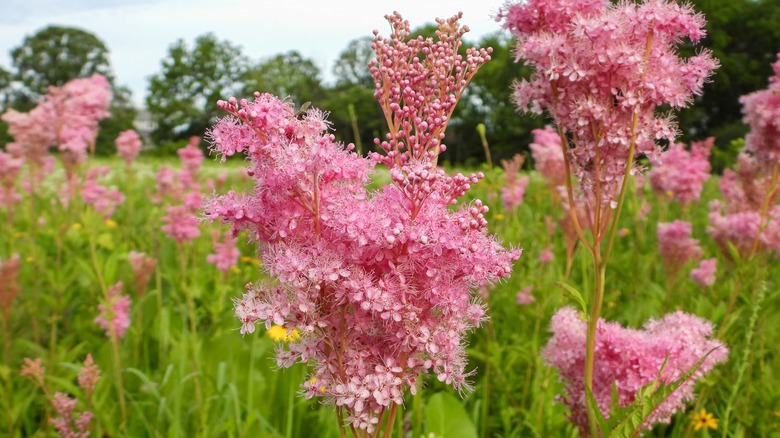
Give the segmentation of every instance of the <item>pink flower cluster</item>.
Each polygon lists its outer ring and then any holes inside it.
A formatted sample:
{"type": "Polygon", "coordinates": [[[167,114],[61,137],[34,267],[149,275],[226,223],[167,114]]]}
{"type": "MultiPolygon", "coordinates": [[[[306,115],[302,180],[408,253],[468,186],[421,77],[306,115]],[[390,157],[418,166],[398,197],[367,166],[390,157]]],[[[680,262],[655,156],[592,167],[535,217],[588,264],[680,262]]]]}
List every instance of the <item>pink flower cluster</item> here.
{"type": "Polygon", "coordinates": [[[566,184],[565,160],[561,144],[560,137],[555,129],[548,126],[543,129],[536,129],[531,132],[534,134],[534,141],[529,145],[534,161],[535,169],[541,173],[546,183],[551,190],[557,190],[558,187],[566,184]]]}
{"type": "Polygon", "coordinates": [[[107,175],[111,169],[109,166],[90,168],[86,173],[84,182],[81,188],[81,196],[85,203],[93,206],[96,211],[102,213],[105,218],[110,218],[116,207],[125,201],[124,195],[119,191],[115,189],[110,189],[99,184],[97,180],[101,177],[107,175]]]}
{"type": "Polygon", "coordinates": [[[143,297],[149,280],[154,272],[157,262],[154,258],[147,256],[144,252],[130,251],[128,257],[134,276],[134,286],[140,297],[143,297]]]}
{"type": "Polygon", "coordinates": [[[697,260],[701,258],[703,252],[699,245],[698,240],[691,238],[692,228],[691,223],[678,220],[670,223],[658,223],[657,228],[657,235],[659,247],[659,251],[663,259],[666,271],[669,276],[674,277],[684,266],[689,260],[697,260]]]}
{"type": "Polygon", "coordinates": [[[691,144],[691,150],[687,151],[684,144],[674,144],[653,163],[653,167],[648,176],[652,188],[658,195],[669,195],[683,205],[699,201],[704,182],[709,178],[711,167],[708,160],[711,150],[714,145],[714,138],[711,137],[702,142],[695,142],[691,144]]]}
{"type": "Polygon", "coordinates": [[[730,255],[729,245],[733,245],[738,251],[741,257],[748,257],[756,250],[780,252],[780,205],[777,205],[778,191],[770,187],[773,183],[771,175],[767,175],[763,168],[754,157],[743,151],[738,157],[735,171],[726,168],[720,181],[720,188],[725,202],[712,201],[710,207],[708,233],[718,244],[724,254],[730,255]],[[762,213],[766,203],[766,213],[762,213]],[[773,193],[770,199],[766,199],[773,193]]]}
{"type": "Polygon", "coordinates": [[[180,244],[191,240],[201,235],[198,227],[199,221],[196,213],[201,208],[202,196],[200,192],[200,184],[197,174],[205,157],[198,145],[200,141],[200,137],[192,137],[187,146],[178,150],[177,152],[182,162],[182,169],[178,173],[166,167],[162,167],[157,175],[158,201],[161,201],[164,196],[170,196],[172,201],[173,205],[166,208],[167,215],[162,220],[167,223],[161,229],[180,244]]]}
{"type": "Polygon", "coordinates": [[[515,300],[518,305],[527,305],[532,303],[536,300],[532,293],[534,287],[530,286],[527,286],[522,289],[516,294],[516,300],[515,300]]]}
{"type": "Polygon", "coordinates": [[[525,158],[519,154],[515,154],[511,160],[501,160],[505,173],[505,182],[501,191],[502,195],[501,199],[503,204],[508,211],[512,211],[522,203],[529,180],[529,176],[520,176],[519,174],[525,158]]]}
{"type": "Polygon", "coordinates": [[[717,261],[714,257],[710,259],[706,259],[701,261],[699,266],[691,271],[690,276],[692,280],[701,286],[705,287],[712,286],[715,282],[717,270],[717,261]]]}
{"type": "Polygon", "coordinates": [[[24,161],[20,158],[16,158],[0,149],[0,206],[10,211],[15,203],[21,200],[21,196],[15,190],[16,179],[24,161]]]}
{"type": "MultiPolygon", "coordinates": [[[[617,386],[619,405],[625,407],[632,403],[638,390],[656,379],[665,360],[666,362],[661,377],[662,381],[668,383],[678,379],[711,351],[698,370],[652,413],[645,427],[650,428],[655,422],[668,423],[672,415],[679,410],[684,410],[686,403],[692,400],[695,382],[728,356],[728,349],[716,339],[711,339],[712,325],[701,318],[678,311],[665,315],[661,320],[649,320],[642,330],[627,329],[616,323],[599,319],[597,327],[593,384],[593,392],[601,412],[608,417],[613,383],[617,386]]],[[[571,412],[571,420],[583,430],[588,430],[584,388],[584,376],[586,329],[586,322],[580,318],[577,311],[568,307],[559,310],[552,318],[551,331],[553,335],[542,354],[549,365],[557,368],[566,384],[564,402],[571,412]]]]}
{"type": "Polygon", "coordinates": [[[118,154],[122,157],[128,166],[130,166],[141,150],[142,144],[137,132],[131,129],[130,130],[122,131],[115,140],[118,154]]]}
{"type": "Polygon", "coordinates": [[[52,400],[52,404],[58,417],[50,418],[50,422],[55,428],[59,434],[66,438],[87,438],[90,434],[89,427],[93,414],[88,411],[81,413],[76,419],[75,414],[78,401],[61,392],[57,392],[52,400]]]}
{"type": "Polygon", "coordinates": [[[599,207],[605,211],[614,206],[627,166],[634,167],[635,163],[628,163],[630,147],[634,145],[635,153],[657,158],[661,151],[655,141],[663,139],[673,142],[677,128],[669,115],[657,116],[654,109],[659,106],[684,107],[699,93],[718,63],[706,49],[685,60],[678,57],[676,47],[686,38],[696,44],[705,34],[703,16],[694,12],[691,6],[662,0],[647,0],[640,4],[622,2],[613,5],[605,1],[577,0],[535,1],[507,5],[499,15],[505,27],[518,37],[517,56],[535,69],[529,81],[524,79],[516,84],[515,98],[520,109],[537,113],[547,110],[557,125],[573,143],[568,158],[580,183],[580,189],[588,196],[592,213],[599,207]]]}
{"type": "Polygon", "coordinates": [[[746,138],[745,149],[755,156],[760,166],[767,166],[776,165],[780,159],[780,53],[778,53],[778,59],[772,66],[775,75],[769,78],[769,85],[767,89],[754,92],[741,97],[740,101],[743,106],[744,120],[751,128],[746,138]]]}
{"type": "Polygon", "coordinates": [[[122,339],[130,325],[130,315],[131,299],[126,295],[122,295],[123,282],[119,282],[109,288],[108,293],[107,302],[99,304],[99,316],[93,321],[106,331],[106,336],[110,338],[115,334],[118,339],[122,339]]]}
{"type": "Polygon", "coordinates": [[[251,160],[249,172],[256,184],[251,195],[239,195],[232,191],[211,201],[205,208],[207,218],[233,223],[234,231],[245,230],[259,245],[258,255],[276,284],[251,286],[234,307],[244,333],[253,333],[257,321],[300,331],[300,338],[278,347],[277,365],[287,367],[298,361],[312,364],[312,376],[304,385],[307,397],[319,396],[345,412],[346,421],[356,428],[374,431],[388,407],[402,403],[405,390],[415,393],[419,376],[433,372],[439,380],[460,389],[468,388],[464,342],[466,332],[484,319],[484,308],[471,291],[510,275],[519,251],[505,249],[486,233],[485,207],[479,200],[457,210],[449,210],[481,175],[451,177],[435,166],[448,117],[477,65],[486,60],[488,51],[469,49],[465,62],[457,52],[464,29],[457,24],[457,18],[439,21],[438,41],[419,39],[407,41],[410,26],[397,15],[387,17],[394,29],[389,41],[376,34],[374,45],[378,58],[370,70],[377,82],[376,96],[385,112],[391,132],[381,144],[387,155],[365,159],[335,141],[323,112],[314,108],[296,115],[293,105],[266,94],[255,93],[254,101],[230,99],[218,104],[231,115],[219,121],[209,134],[215,150],[226,156],[244,152],[251,160]],[[389,166],[392,183],[371,194],[365,190],[369,175],[377,161],[389,166]]]}
{"type": "Polygon", "coordinates": [[[207,255],[207,262],[215,264],[218,270],[225,272],[229,271],[231,267],[236,266],[241,253],[236,246],[235,240],[230,231],[224,233],[222,243],[217,240],[218,233],[213,233],[213,244],[215,252],[216,253],[207,255]]]}

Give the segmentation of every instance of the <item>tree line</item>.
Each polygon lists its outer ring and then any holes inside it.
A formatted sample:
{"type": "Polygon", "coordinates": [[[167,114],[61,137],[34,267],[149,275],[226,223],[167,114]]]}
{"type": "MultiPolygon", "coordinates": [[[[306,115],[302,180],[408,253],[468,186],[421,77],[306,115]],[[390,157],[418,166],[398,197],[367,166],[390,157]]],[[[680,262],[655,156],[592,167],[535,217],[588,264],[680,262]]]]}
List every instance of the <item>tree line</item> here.
{"type": "MultiPolygon", "coordinates": [[[[357,145],[365,152],[374,148],[373,139],[383,135],[384,117],[373,97],[374,87],[367,65],[373,57],[371,36],[353,40],[343,49],[333,67],[334,84],[324,84],[320,70],[313,61],[294,51],[259,60],[249,59],[238,46],[213,34],[204,34],[190,42],[180,39],[171,45],[157,72],[149,80],[145,103],[154,125],[149,137],[158,152],[172,151],[193,135],[202,136],[221,114],[214,102],[227,96],[249,97],[255,90],[288,97],[298,105],[308,102],[329,112],[337,138],[357,145]]],[[[739,96],[765,87],[771,64],[780,48],[780,0],[694,0],[694,7],[708,18],[707,32],[703,45],[713,50],[722,65],[693,106],[678,115],[682,141],[700,140],[710,136],[716,137],[713,166],[718,169],[730,164],[737,148],[732,141],[741,138],[748,129],[741,121],[739,96]]],[[[99,152],[114,153],[113,140],[120,131],[131,128],[139,110],[132,106],[130,90],[117,84],[108,58],[109,50],[98,37],[82,29],[51,25],[27,38],[11,52],[12,71],[0,70],[0,110],[12,108],[22,111],[32,108],[50,85],[62,85],[70,79],[101,73],[110,80],[115,95],[110,118],[103,121],[96,148],[99,152]]],[[[477,126],[483,124],[494,160],[506,158],[519,151],[528,151],[532,130],[543,125],[543,118],[520,117],[510,100],[513,81],[529,74],[527,67],[515,62],[514,41],[504,33],[498,31],[475,41],[466,41],[465,46],[493,47],[492,60],[479,71],[453,116],[445,143],[449,146],[442,158],[454,163],[475,164],[486,160],[477,126]]],[[[418,35],[432,36],[435,25],[428,25],[415,30],[418,35]]],[[[8,140],[4,126],[0,124],[0,145],[8,140]]]]}

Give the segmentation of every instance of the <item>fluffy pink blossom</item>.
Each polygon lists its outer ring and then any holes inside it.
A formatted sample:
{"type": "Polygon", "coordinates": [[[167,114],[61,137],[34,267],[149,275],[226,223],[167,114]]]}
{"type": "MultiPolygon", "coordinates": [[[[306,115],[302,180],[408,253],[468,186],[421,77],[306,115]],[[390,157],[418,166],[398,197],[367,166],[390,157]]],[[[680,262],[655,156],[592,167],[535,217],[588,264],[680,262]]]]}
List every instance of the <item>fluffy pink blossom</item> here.
{"type": "Polygon", "coordinates": [[[210,263],[215,264],[218,270],[225,272],[229,271],[231,267],[236,266],[241,253],[236,246],[235,240],[230,231],[224,233],[222,242],[217,241],[219,233],[214,233],[212,237],[215,253],[207,255],[207,261],[210,263]]]}
{"type": "Polygon", "coordinates": [[[655,114],[658,106],[685,107],[698,94],[718,64],[706,48],[688,59],[679,58],[677,47],[686,38],[696,44],[705,34],[703,16],[694,12],[690,5],[680,5],[664,0],[647,0],[640,4],[625,2],[614,4],[605,1],[569,0],[544,1],[536,0],[506,6],[498,16],[518,39],[517,56],[535,69],[529,81],[524,79],[516,84],[515,99],[521,110],[539,113],[546,110],[571,143],[568,155],[572,170],[588,200],[591,215],[600,207],[603,216],[614,206],[628,165],[633,172],[636,163],[627,161],[632,143],[636,154],[657,157],[662,151],[655,141],[665,139],[673,143],[677,128],[670,116],[655,114]]]}
{"type": "Polygon", "coordinates": [[[94,362],[91,354],[87,354],[84,362],[78,373],[77,381],[79,385],[84,391],[88,400],[91,399],[93,393],[100,378],[101,370],[94,362]]]}
{"type": "Polygon", "coordinates": [[[3,313],[4,321],[9,321],[14,300],[19,291],[19,276],[20,258],[18,254],[13,254],[12,256],[4,259],[0,257],[0,309],[3,313]]]}
{"type": "Polygon", "coordinates": [[[131,129],[130,130],[122,131],[115,140],[118,154],[123,158],[128,166],[130,166],[141,150],[142,144],[137,132],[131,129]]]}
{"type": "Polygon", "coordinates": [[[554,128],[548,126],[543,129],[536,129],[531,132],[534,134],[534,141],[529,145],[534,161],[534,165],[536,170],[541,173],[546,183],[551,190],[556,190],[557,186],[566,185],[565,161],[560,138],[557,132],[554,128]]]}
{"type": "Polygon", "coordinates": [[[501,190],[502,196],[502,203],[508,211],[512,211],[523,202],[525,191],[529,182],[529,176],[519,176],[520,170],[524,161],[524,156],[516,153],[511,160],[500,160],[505,171],[505,183],[501,190]]]}
{"type": "Polygon", "coordinates": [[[51,401],[57,415],[49,420],[59,434],[66,438],[87,438],[90,434],[89,427],[93,414],[88,411],[83,412],[77,417],[75,416],[78,400],[71,398],[65,394],[57,391],[51,401]]]}
{"type": "Polygon", "coordinates": [[[147,256],[144,252],[130,251],[129,254],[129,260],[134,276],[134,286],[140,297],[143,297],[146,290],[147,284],[153,273],[157,262],[154,258],[147,256]]]}
{"type": "Polygon", "coordinates": [[[516,303],[519,305],[527,305],[532,303],[536,300],[532,293],[533,287],[531,286],[527,286],[522,289],[516,294],[516,303]]]}
{"type": "Polygon", "coordinates": [[[0,206],[9,211],[14,207],[12,206],[23,198],[15,191],[16,179],[23,164],[24,160],[20,158],[16,158],[0,149],[0,206]]]}
{"type": "Polygon", "coordinates": [[[701,286],[707,287],[713,285],[716,279],[717,265],[717,260],[714,258],[702,260],[699,266],[691,271],[690,275],[691,279],[701,286]]]}
{"type": "Polygon", "coordinates": [[[653,163],[653,167],[648,176],[653,190],[660,195],[669,195],[683,205],[699,201],[704,182],[709,178],[711,167],[708,160],[715,139],[711,137],[703,142],[695,142],[691,144],[691,151],[687,151],[684,144],[674,144],[653,163]]]}
{"type": "MultiPolygon", "coordinates": [[[[612,387],[614,382],[618,392],[619,405],[625,407],[632,403],[638,390],[656,379],[665,360],[666,362],[661,379],[668,383],[679,378],[708,353],[712,351],[697,371],[652,413],[645,427],[650,428],[655,422],[668,423],[675,412],[685,409],[685,404],[693,399],[693,392],[696,381],[707,373],[717,364],[726,360],[729,351],[719,340],[709,338],[712,334],[712,325],[701,318],[678,311],[665,315],[661,320],[649,320],[642,331],[624,328],[618,324],[599,319],[597,327],[593,384],[593,393],[600,409],[605,416],[609,416],[612,387]]],[[[565,384],[564,402],[571,412],[571,420],[582,430],[588,430],[584,387],[584,376],[586,333],[587,325],[573,308],[568,307],[559,310],[552,318],[551,331],[553,335],[541,354],[548,364],[556,368],[565,384]]]]}
{"type": "Polygon", "coordinates": [[[24,359],[24,363],[21,368],[20,376],[24,377],[28,377],[32,380],[39,386],[43,387],[44,383],[45,369],[42,364],[42,358],[31,359],[26,357],[24,359]]]}
{"type": "Polygon", "coordinates": [[[778,53],[778,61],[771,65],[775,75],[770,77],[768,88],[745,95],[740,98],[740,102],[743,106],[744,122],[750,126],[750,130],[745,139],[745,149],[754,155],[761,166],[771,167],[780,161],[780,53],[778,53]]]}
{"type": "Polygon", "coordinates": [[[122,295],[123,283],[120,281],[109,288],[108,293],[107,302],[99,304],[99,316],[93,321],[106,331],[106,336],[110,338],[115,334],[118,339],[122,339],[130,325],[130,315],[131,299],[126,295],[122,295]]]}
{"type": "Polygon", "coordinates": [[[111,171],[109,166],[91,168],[87,171],[84,182],[81,188],[81,196],[85,203],[93,206],[96,211],[102,213],[105,218],[110,218],[116,207],[125,201],[124,195],[119,191],[115,189],[110,189],[99,184],[97,180],[101,177],[106,175],[111,171]]]}
{"type": "Polygon", "coordinates": [[[182,161],[183,167],[189,174],[193,176],[197,174],[205,157],[199,146],[201,137],[193,136],[185,147],[178,150],[177,153],[182,161]]]}
{"type": "Polygon", "coordinates": [[[390,41],[377,35],[374,44],[378,60],[371,69],[377,84],[376,95],[389,121],[391,134],[380,145],[387,155],[366,159],[335,141],[323,112],[312,108],[297,115],[293,105],[267,94],[256,93],[253,101],[232,98],[218,104],[231,115],[220,120],[209,134],[215,150],[227,157],[242,152],[250,158],[249,174],[256,184],[252,193],[241,195],[231,191],[205,205],[206,217],[232,224],[234,231],[244,230],[258,245],[258,256],[275,281],[273,285],[251,285],[234,307],[244,333],[253,333],[257,322],[300,331],[300,339],[278,346],[277,365],[287,368],[296,362],[310,363],[313,371],[304,386],[306,397],[321,397],[344,410],[347,423],[371,432],[391,405],[402,404],[404,391],[416,392],[418,377],[432,373],[441,381],[462,390],[468,388],[464,342],[467,331],[483,322],[484,308],[472,291],[507,277],[520,251],[507,251],[486,233],[488,208],[477,200],[459,209],[450,209],[482,175],[450,176],[435,166],[448,117],[477,64],[486,61],[487,51],[468,49],[465,61],[457,52],[463,31],[455,18],[440,21],[436,39],[408,40],[409,24],[396,15],[387,17],[394,29],[390,41]],[[390,168],[391,183],[372,193],[365,190],[375,163],[382,162],[390,168]],[[425,57],[424,62],[414,61],[409,54],[425,57]]]}
{"type": "Polygon", "coordinates": [[[200,236],[199,223],[199,218],[187,207],[182,205],[166,207],[167,215],[161,219],[166,223],[162,227],[163,231],[180,244],[190,241],[200,236]]]}
{"type": "Polygon", "coordinates": [[[546,248],[540,253],[539,258],[539,262],[544,265],[548,264],[554,260],[554,251],[553,253],[552,248],[551,246],[546,248]]]}
{"type": "Polygon", "coordinates": [[[702,250],[699,245],[698,240],[691,238],[692,228],[691,223],[679,220],[669,223],[658,223],[657,230],[657,234],[660,254],[664,261],[664,265],[668,275],[674,277],[689,260],[698,260],[702,255],[702,250]]]}

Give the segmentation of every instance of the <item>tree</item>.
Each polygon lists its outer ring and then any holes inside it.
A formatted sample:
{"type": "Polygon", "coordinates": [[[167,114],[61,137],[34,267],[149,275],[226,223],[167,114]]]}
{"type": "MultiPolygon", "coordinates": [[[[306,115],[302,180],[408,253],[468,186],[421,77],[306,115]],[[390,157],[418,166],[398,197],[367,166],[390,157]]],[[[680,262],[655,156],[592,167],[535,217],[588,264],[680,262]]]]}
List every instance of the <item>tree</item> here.
{"type": "Polygon", "coordinates": [[[344,50],[340,54],[333,68],[333,73],[336,78],[336,83],[337,87],[347,85],[361,85],[369,89],[373,90],[375,85],[374,80],[370,73],[368,65],[371,60],[375,58],[375,54],[372,48],[373,37],[364,37],[358,39],[352,40],[344,50]]]}
{"type": "Polygon", "coordinates": [[[247,60],[242,54],[240,48],[227,41],[220,41],[212,33],[197,37],[192,51],[181,38],[169,48],[168,56],[162,62],[162,72],[151,76],[146,103],[149,111],[157,123],[157,127],[151,134],[152,140],[158,143],[174,141],[194,136],[202,136],[221,114],[216,106],[216,101],[235,94],[241,90],[241,81],[247,70],[247,60]]]}
{"type": "Polygon", "coordinates": [[[15,97],[14,107],[29,109],[39,97],[46,93],[49,85],[61,86],[72,79],[88,77],[96,73],[104,75],[112,83],[112,72],[108,56],[109,52],[104,43],[94,35],[81,29],[57,26],[50,26],[23,40],[22,45],[12,50],[11,54],[13,66],[16,70],[13,79],[19,82],[23,87],[15,97]]]}
{"type": "Polygon", "coordinates": [[[285,54],[280,54],[261,62],[246,73],[244,95],[248,96],[256,91],[273,94],[282,98],[289,97],[298,105],[308,101],[318,106],[325,95],[320,78],[320,71],[313,61],[305,58],[298,51],[291,51],[285,54]]]}
{"type": "Polygon", "coordinates": [[[116,151],[115,141],[120,132],[134,128],[134,122],[137,115],[137,110],[134,105],[131,98],[131,91],[126,87],[113,87],[113,98],[109,109],[110,117],[101,121],[95,148],[97,154],[104,155],[114,154],[116,151]]]}

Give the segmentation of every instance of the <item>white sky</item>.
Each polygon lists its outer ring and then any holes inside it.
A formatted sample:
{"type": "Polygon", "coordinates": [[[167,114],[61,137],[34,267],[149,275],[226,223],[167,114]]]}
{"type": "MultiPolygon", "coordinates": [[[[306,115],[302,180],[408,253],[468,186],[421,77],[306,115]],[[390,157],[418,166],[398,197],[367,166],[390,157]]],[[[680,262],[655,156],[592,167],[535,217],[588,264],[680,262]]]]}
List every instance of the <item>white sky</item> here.
{"type": "Polygon", "coordinates": [[[0,65],[11,70],[10,51],[21,44],[26,37],[51,24],[82,28],[94,34],[108,46],[117,83],[131,87],[135,103],[143,102],[149,76],[160,71],[160,63],[167,53],[169,45],[182,37],[191,47],[196,36],[212,32],[220,39],[241,46],[244,55],[257,60],[293,50],[314,61],[320,68],[326,81],[330,80],[333,62],[351,40],[370,35],[375,28],[385,35],[389,35],[389,27],[383,16],[397,9],[414,27],[433,21],[436,17],[448,18],[460,10],[465,14],[461,22],[472,28],[466,39],[475,41],[484,35],[500,29],[492,17],[505,0],[490,2],[458,0],[397,0],[393,2],[380,2],[369,0],[338,0],[327,2],[315,0],[19,0],[0,0],[0,65]]]}

